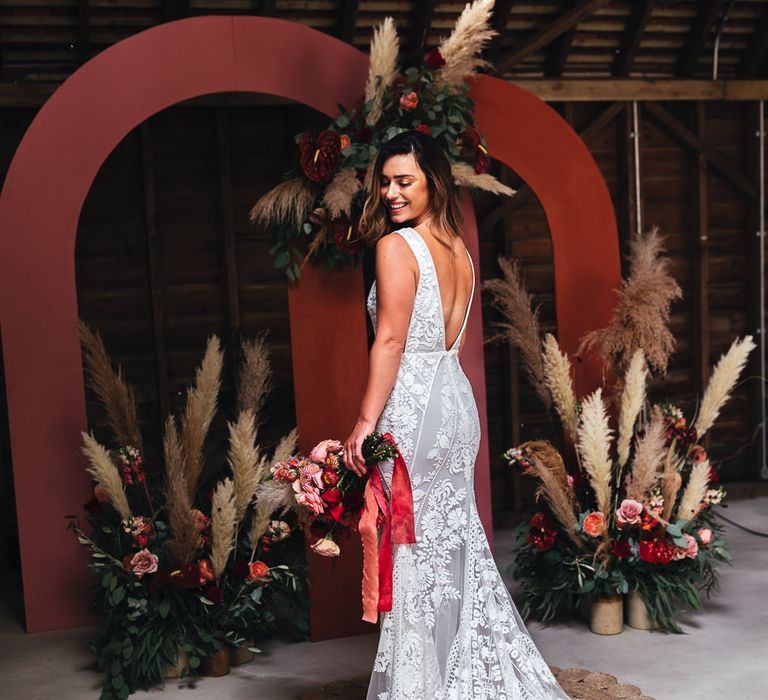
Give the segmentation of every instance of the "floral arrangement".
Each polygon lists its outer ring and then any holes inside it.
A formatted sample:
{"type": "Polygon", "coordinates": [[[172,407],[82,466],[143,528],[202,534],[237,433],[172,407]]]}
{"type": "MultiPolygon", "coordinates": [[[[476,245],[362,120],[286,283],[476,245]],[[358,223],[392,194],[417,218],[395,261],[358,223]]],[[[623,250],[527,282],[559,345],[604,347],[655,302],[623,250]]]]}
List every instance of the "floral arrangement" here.
{"type": "Polygon", "coordinates": [[[253,649],[253,640],[274,632],[278,606],[293,603],[289,616],[301,624],[302,578],[296,566],[286,563],[285,543],[294,528],[284,520],[274,518],[275,511],[287,511],[291,503],[270,487],[269,464],[289,458],[296,446],[296,430],[283,437],[271,455],[256,445],[258,414],[269,386],[270,367],[264,337],[244,343],[237,418],[228,424],[227,470],[230,475],[219,480],[211,490],[201,488],[206,434],[216,411],[223,357],[218,338],[211,337],[193,386],[188,389],[182,420],[168,416],[163,442],[164,474],[152,475],[146,467],[132,390],[113,368],[100,337],[81,323],[81,338],[89,383],[105,410],[117,447],[109,451],[90,434],[83,433],[83,450],[94,485],[94,496],[86,505],[89,534],[73,519],[70,524],[80,543],[91,552],[90,568],[99,582],[91,608],[105,621],[93,648],[107,675],[101,698],[124,698],[137,689],[162,683],[166,668],[181,663],[191,673],[198,672],[203,661],[228,645],[253,649]]]}
{"type": "Polygon", "coordinates": [[[310,259],[323,263],[327,268],[357,263],[362,253],[357,230],[358,221],[370,182],[372,164],[381,145],[401,131],[416,129],[436,138],[450,159],[456,184],[512,196],[513,191],[489,174],[490,160],[486,143],[474,125],[473,108],[467,81],[480,66],[488,65],[478,56],[495,32],[489,27],[494,0],[477,0],[465,7],[451,35],[424,57],[420,64],[401,72],[398,66],[399,40],[392,18],[387,18],[374,32],[370,48],[370,65],[364,100],[354,108],[344,109],[328,128],[318,133],[308,131],[295,136],[299,154],[299,167],[290,172],[286,179],[257,202],[249,215],[253,223],[270,228],[275,267],[284,269],[289,279],[298,280],[302,266],[310,259]]]}
{"type": "MultiPolygon", "coordinates": [[[[368,477],[360,477],[345,467],[343,460],[343,445],[339,440],[328,439],[320,442],[311,451],[308,457],[297,456],[285,461],[278,461],[271,467],[272,479],[293,494],[300,522],[318,539],[311,547],[314,552],[323,556],[334,557],[340,554],[339,545],[334,538],[352,531],[356,531],[364,505],[364,492],[368,477]]],[[[366,465],[371,466],[387,459],[395,459],[398,453],[394,441],[377,431],[365,437],[362,446],[362,453],[366,465]]]]}
{"type": "Polygon", "coordinates": [[[651,621],[670,631],[681,631],[675,620],[677,600],[699,609],[701,592],[708,595],[718,586],[716,564],[731,559],[712,511],[726,496],[702,441],[731,393],[754,345],[751,336],[736,340],[715,367],[692,424],[678,407],[663,402],[651,405],[645,394],[649,365],[663,373],[675,341],[666,327],[671,302],[681,294],[678,286],[668,274],[668,260],[662,256],[663,242],[656,229],[632,241],[629,275],[619,290],[619,299],[611,325],[584,338],[581,348],[597,345],[618,380],[612,397],[599,388],[580,400],[573,391],[571,362],[550,333],[540,340],[537,309],[533,311],[517,266],[501,258],[505,278],[485,282],[494,295],[494,305],[504,313],[503,334],[519,349],[527,374],[548,405],[553,407],[574,449],[557,449],[546,440],[529,441],[505,452],[504,459],[539,481],[534,498],[542,505],[529,521],[515,530],[516,560],[510,570],[522,585],[524,615],[536,610],[546,620],[559,610],[575,608],[581,600],[640,591],[651,621]],[[610,412],[618,429],[611,429],[610,412]]]}

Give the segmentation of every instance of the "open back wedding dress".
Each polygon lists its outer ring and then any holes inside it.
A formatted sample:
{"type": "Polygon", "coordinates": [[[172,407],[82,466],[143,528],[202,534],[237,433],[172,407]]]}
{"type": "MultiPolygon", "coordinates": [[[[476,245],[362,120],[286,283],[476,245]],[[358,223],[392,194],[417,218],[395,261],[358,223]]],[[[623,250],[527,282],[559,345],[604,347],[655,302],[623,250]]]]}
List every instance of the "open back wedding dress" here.
{"type": "MultiPolygon", "coordinates": [[[[416,545],[394,545],[392,612],[380,614],[380,640],[367,696],[368,700],[568,700],[528,634],[495,563],[476,508],[473,475],[480,439],[480,424],[472,388],[459,363],[458,352],[475,289],[475,269],[470,256],[473,277],[472,290],[459,335],[447,349],[440,291],[432,255],[424,239],[412,227],[395,231],[405,239],[418,262],[419,278],[404,350],[394,386],[377,424],[377,430],[392,432],[407,466],[413,489],[416,545]]],[[[376,282],[368,294],[367,308],[376,329],[376,282]]],[[[379,464],[386,490],[391,487],[392,461],[379,464]]]]}

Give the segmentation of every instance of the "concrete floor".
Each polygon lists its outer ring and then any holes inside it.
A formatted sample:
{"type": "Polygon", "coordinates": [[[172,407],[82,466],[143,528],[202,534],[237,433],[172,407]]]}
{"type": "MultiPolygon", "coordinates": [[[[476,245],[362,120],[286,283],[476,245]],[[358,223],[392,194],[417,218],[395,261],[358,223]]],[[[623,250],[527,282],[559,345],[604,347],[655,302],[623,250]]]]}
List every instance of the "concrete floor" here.
{"type": "MultiPolygon", "coordinates": [[[[620,636],[602,637],[590,633],[584,624],[576,620],[543,626],[531,620],[527,627],[548,663],[562,667],[582,667],[615,675],[621,682],[639,685],[645,693],[659,700],[765,700],[768,696],[768,607],[765,602],[768,579],[768,541],[726,524],[726,534],[734,555],[734,567],[722,567],[721,591],[700,611],[683,617],[684,635],[650,633],[627,628],[620,636]]],[[[135,698],[209,698],[293,700],[299,693],[319,688],[329,682],[369,674],[377,642],[375,634],[318,643],[289,644],[271,643],[253,663],[236,668],[228,677],[187,682],[170,681],[162,691],[136,693],[135,698]]],[[[24,633],[6,595],[0,604],[0,696],[6,700],[78,700],[98,697],[102,677],[93,670],[93,661],[86,642],[93,630],[83,629],[29,635],[24,633]]],[[[768,497],[731,502],[725,514],[730,518],[762,532],[768,531],[768,497]]],[[[496,556],[502,569],[509,560],[509,531],[496,532],[496,556]]]]}

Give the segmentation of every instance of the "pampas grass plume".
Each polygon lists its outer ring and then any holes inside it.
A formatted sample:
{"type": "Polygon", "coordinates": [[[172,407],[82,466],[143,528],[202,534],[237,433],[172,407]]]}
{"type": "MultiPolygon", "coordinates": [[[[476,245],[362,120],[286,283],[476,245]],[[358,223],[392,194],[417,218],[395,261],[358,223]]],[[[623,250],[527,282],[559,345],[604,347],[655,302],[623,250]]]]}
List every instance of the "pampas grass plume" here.
{"type": "Polygon", "coordinates": [[[656,413],[649,424],[642,438],[638,441],[630,474],[626,488],[626,498],[644,502],[648,500],[648,493],[655,484],[659,477],[660,467],[664,459],[665,443],[663,417],[656,413]]]}
{"type": "Polygon", "coordinates": [[[238,413],[249,410],[253,413],[254,423],[258,426],[266,397],[272,387],[272,373],[270,363],[269,352],[266,341],[266,333],[264,332],[254,339],[241,341],[241,349],[243,358],[238,382],[237,401],[237,409],[238,413]]]}
{"type": "Polygon", "coordinates": [[[282,182],[260,198],[252,208],[249,216],[251,223],[264,227],[277,223],[283,223],[292,222],[299,230],[305,221],[314,202],[314,194],[305,179],[301,177],[296,177],[282,182]]]}
{"type": "Polygon", "coordinates": [[[749,353],[756,347],[750,334],[741,339],[735,339],[727,352],[720,358],[713,371],[701,402],[697,418],[694,425],[697,431],[699,438],[707,432],[714,423],[720,411],[730,396],[741,372],[747,361],[749,353]]]}
{"type": "Polygon", "coordinates": [[[96,482],[104,488],[109,495],[112,504],[124,520],[132,517],[132,513],[126,496],[118,469],[111,458],[107,450],[89,433],[81,432],[83,443],[82,451],[89,461],[86,469],[96,482]]]}
{"type": "Polygon", "coordinates": [[[642,350],[638,348],[633,355],[627,371],[621,396],[619,427],[619,434],[617,446],[619,467],[623,467],[627,462],[629,455],[631,440],[634,433],[634,425],[645,401],[646,379],[647,372],[644,366],[644,356],[642,350]]]}
{"type": "Polygon", "coordinates": [[[236,510],[234,490],[234,482],[228,478],[218,484],[212,498],[211,547],[211,562],[214,574],[218,580],[225,570],[228,559],[234,547],[236,527],[236,510]]]}
{"type": "Polygon", "coordinates": [[[578,419],[577,402],[573,387],[570,361],[567,355],[561,352],[557,341],[553,335],[548,333],[545,337],[543,343],[543,363],[544,379],[564,427],[575,437],[578,430],[578,419]]]}
{"type": "Polygon", "coordinates": [[[452,164],[451,169],[455,184],[485,191],[499,195],[513,196],[517,191],[502,183],[493,176],[487,173],[477,173],[471,165],[460,161],[452,164]]]}
{"type": "Polygon", "coordinates": [[[365,90],[365,102],[373,102],[366,119],[367,126],[374,126],[381,117],[384,97],[388,88],[398,73],[397,62],[399,51],[399,39],[395,28],[394,21],[391,17],[387,17],[378,27],[374,28],[372,40],[370,46],[370,58],[368,78],[365,90]]]}
{"type": "Polygon", "coordinates": [[[609,508],[611,492],[611,462],[609,454],[612,432],[609,427],[608,417],[601,396],[602,389],[598,388],[584,400],[582,406],[581,421],[579,426],[577,447],[583,466],[589,475],[591,485],[595,495],[598,509],[607,516],[609,512],[609,508]]]}
{"type": "Polygon", "coordinates": [[[704,461],[694,464],[691,470],[688,483],[682,495],[677,513],[677,518],[680,519],[690,520],[696,516],[701,508],[704,499],[709,485],[710,464],[708,459],[704,461]]]}
{"type": "Polygon", "coordinates": [[[335,219],[342,213],[349,215],[353,199],[362,186],[355,169],[351,168],[347,168],[337,172],[325,191],[322,202],[326,205],[328,213],[331,219],[335,219]]]}
{"type": "Polygon", "coordinates": [[[164,457],[166,475],[165,482],[165,495],[171,536],[169,547],[172,556],[177,563],[185,564],[190,561],[195,550],[198,535],[195,526],[195,519],[192,509],[192,501],[187,484],[182,449],[174,417],[170,414],[166,421],[163,443],[164,457]]]}
{"type": "Polygon", "coordinates": [[[248,409],[239,414],[237,422],[228,422],[229,436],[228,462],[232,471],[234,484],[235,509],[237,522],[242,521],[246,511],[254,495],[260,477],[259,470],[260,460],[259,451],[255,444],[255,429],[253,413],[248,409]]]}

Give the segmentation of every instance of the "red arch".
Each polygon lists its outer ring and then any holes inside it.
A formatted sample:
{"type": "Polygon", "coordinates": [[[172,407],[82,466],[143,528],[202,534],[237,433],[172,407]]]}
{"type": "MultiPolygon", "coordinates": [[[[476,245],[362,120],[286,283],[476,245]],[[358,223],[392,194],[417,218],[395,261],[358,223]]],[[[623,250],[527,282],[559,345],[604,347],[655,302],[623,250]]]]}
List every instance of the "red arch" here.
{"type": "MultiPolygon", "coordinates": [[[[0,197],[0,274],[4,287],[0,307],[28,631],[73,626],[86,621],[84,585],[88,580],[72,537],[64,529],[64,515],[78,512],[88,490],[79,460],[79,431],[86,428],[81,359],[76,327],[77,317],[74,253],[78,216],[87,193],[103,161],[126,134],[153,114],[180,101],[204,94],[232,91],[268,93],[294,99],[334,116],[338,103],[351,104],[361,95],[367,71],[367,58],[352,47],[306,27],[284,21],[251,17],[199,17],[161,25],[120,42],[85,64],[57,90],[38,113],[15,154],[0,197]]],[[[333,425],[318,425],[309,408],[320,366],[335,367],[342,361],[331,343],[311,368],[301,366],[298,340],[293,336],[297,410],[303,448],[317,438],[343,432],[351,401],[340,402],[333,425]]],[[[350,332],[343,338],[346,386],[362,383],[366,367],[363,305],[352,301],[348,307],[339,303],[338,318],[350,332]]],[[[464,357],[482,413],[486,412],[479,303],[472,308],[464,357]]],[[[317,311],[318,291],[334,295],[327,283],[308,277],[304,287],[290,292],[292,333],[311,324],[317,311]]],[[[477,500],[489,524],[488,457],[486,446],[478,459],[477,500]]],[[[535,176],[535,155],[526,170],[515,159],[490,123],[489,140],[497,155],[527,177],[535,176]]],[[[582,292],[574,282],[580,273],[579,258],[566,259],[568,288],[558,289],[558,298],[582,292]]],[[[480,126],[488,110],[511,109],[476,88],[480,126]]],[[[360,273],[346,278],[351,300],[363,297],[360,273]]],[[[557,183],[572,180],[552,178],[553,201],[573,201],[557,183]]],[[[603,226],[600,245],[615,246],[615,227],[603,226]]],[[[477,256],[477,237],[468,231],[470,250],[477,256]]],[[[609,288],[602,283],[593,289],[607,299],[609,288]]],[[[593,162],[585,177],[601,179],[593,162]]],[[[531,108],[538,111],[547,106],[537,101],[531,108]]],[[[334,407],[326,405],[326,415],[334,415],[334,407]]],[[[568,163],[563,152],[558,169],[568,163]]],[[[559,235],[566,235],[557,219],[559,235]]]]}

